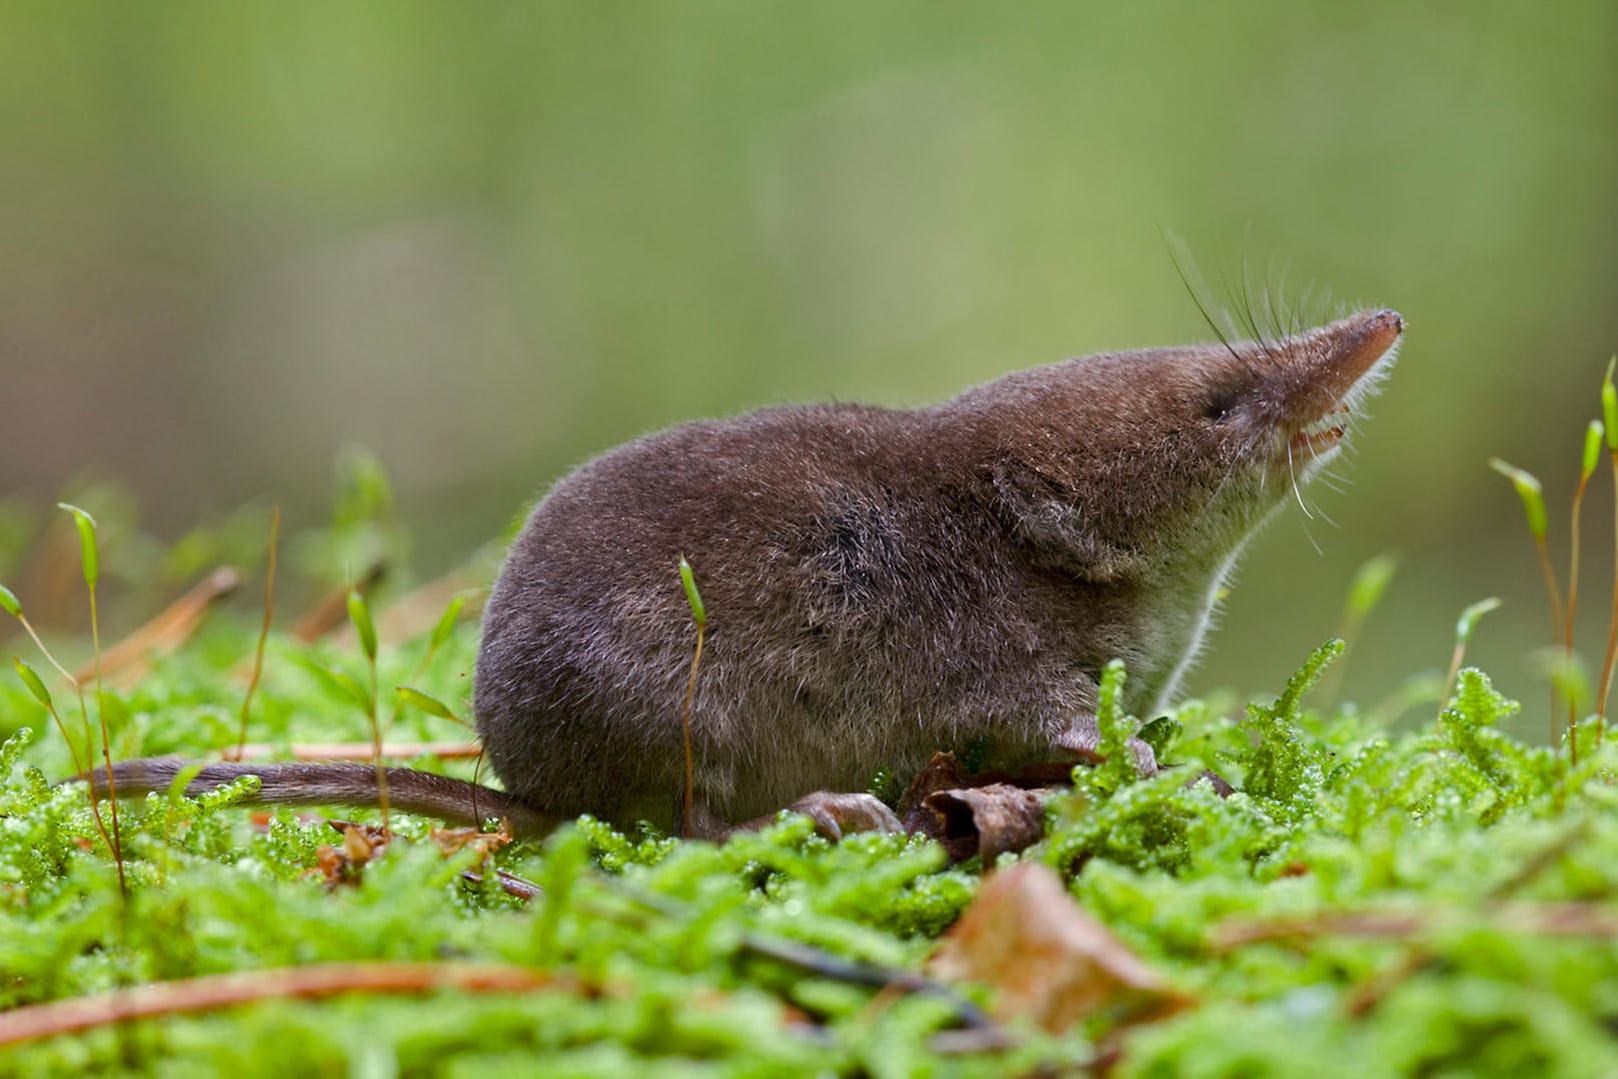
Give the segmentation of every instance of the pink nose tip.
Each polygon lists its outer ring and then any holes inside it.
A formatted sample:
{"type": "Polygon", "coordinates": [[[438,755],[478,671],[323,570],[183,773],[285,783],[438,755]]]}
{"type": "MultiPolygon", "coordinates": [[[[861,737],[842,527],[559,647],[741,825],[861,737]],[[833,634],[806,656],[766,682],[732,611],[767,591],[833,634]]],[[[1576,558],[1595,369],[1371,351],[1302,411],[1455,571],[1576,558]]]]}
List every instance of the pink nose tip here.
{"type": "Polygon", "coordinates": [[[1390,329],[1393,337],[1397,337],[1403,330],[1404,326],[1402,317],[1397,311],[1390,309],[1382,309],[1371,316],[1371,321],[1373,325],[1390,329]]]}

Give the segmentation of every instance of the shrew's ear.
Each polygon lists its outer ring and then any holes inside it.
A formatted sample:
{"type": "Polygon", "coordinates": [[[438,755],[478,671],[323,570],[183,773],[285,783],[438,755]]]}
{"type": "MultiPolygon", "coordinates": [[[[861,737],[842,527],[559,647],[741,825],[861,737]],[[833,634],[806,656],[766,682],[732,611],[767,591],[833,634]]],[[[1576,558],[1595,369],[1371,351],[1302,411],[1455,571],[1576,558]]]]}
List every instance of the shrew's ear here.
{"type": "MultiPolygon", "coordinates": [[[[1105,761],[1105,756],[1101,751],[1101,738],[1096,716],[1092,712],[1073,716],[1067,726],[1052,739],[1053,748],[1072,755],[1084,764],[1096,765],[1105,761]]],[[[1150,777],[1158,773],[1158,764],[1151,746],[1137,738],[1130,738],[1127,744],[1135,759],[1136,770],[1143,777],[1150,777]]]]}
{"type": "Polygon", "coordinates": [[[1107,541],[1098,531],[1098,522],[1075,502],[1075,493],[1056,478],[1019,461],[1003,459],[988,467],[986,474],[992,486],[994,512],[1015,536],[1027,545],[1042,564],[1057,568],[1094,583],[1106,583],[1141,571],[1140,557],[1107,541]]]}

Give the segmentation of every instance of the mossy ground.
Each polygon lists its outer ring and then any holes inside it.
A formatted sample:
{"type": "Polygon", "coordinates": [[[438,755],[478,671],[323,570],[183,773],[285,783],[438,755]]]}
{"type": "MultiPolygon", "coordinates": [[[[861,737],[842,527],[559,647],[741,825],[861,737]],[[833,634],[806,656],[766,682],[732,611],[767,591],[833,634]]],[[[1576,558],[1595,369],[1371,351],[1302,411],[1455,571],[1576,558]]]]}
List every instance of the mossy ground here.
{"type": "MultiPolygon", "coordinates": [[[[444,854],[426,838],[431,821],[395,819],[405,837],[349,884],[330,887],[316,868],[318,847],[339,840],[326,823],[283,810],[258,823],[228,798],[157,797],[126,805],[120,826],[130,892],[124,900],[82,787],[48,784],[71,770],[61,738],[19,681],[0,686],[0,727],[11,737],[0,770],[0,1008],[9,1009],[157,980],[351,960],[502,963],[567,976],[553,988],[525,993],[352,994],[142,1020],[0,1049],[1,1073],[29,1075],[149,1072],[171,1075],[996,1075],[1085,1068],[1101,1047],[1119,1048],[1118,1075],[1611,1074],[1618,1069],[1618,950],[1611,937],[1618,923],[1618,746],[1588,744],[1578,767],[1501,733],[1496,723],[1514,709],[1479,672],[1465,672],[1451,709],[1399,735],[1348,708],[1317,715],[1303,701],[1330,648],[1319,650],[1279,699],[1234,719],[1192,702],[1155,733],[1173,768],[1149,781],[1101,768],[1052,804],[1047,841],[1019,857],[1044,860],[1068,876],[1073,896],[1199,1005],[1114,1041],[1106,1018],[1057,1037],[1017,1028],[1018,1046],[990,1053],[945,1053],[935,1035],[953,1023],[957,1006],[929,994],[899,995],[772,958],[758,942],[799,942],[860,963],[915,971],[976,892],[982,866],[951,867],[929,840],[869,835],[828,844],[799,817],[721,845],[621,834],[586,818],[542,843],[507,846],[494,862],[545,889],[532,903],[466,880],[478,853],[444,854]],[[1207,768],[1235,785],[1229,798],[1186,780],[1207,768]]],[[[233,744],[242,689],[232,670],[255,629],[224,619],[125,693],[105,693],[115,756],[203,751],[233,744]]],[[[255,741],[366,739],[366,716],[320,668],[364,670],[361,653],[275,639],[253,714],[255,741]]],[[[442,701],[464,701],[476,634],[464,626],[420,672],[425,640],[381,649],[381,685],[408,680],[442,701]]],[[[409,708],[394,721],[389,737],[453,740],[465,731],[409,708]]],[[[1111,738],[1134,728],[1130,717],[1106,716],[1111,738]]]]}

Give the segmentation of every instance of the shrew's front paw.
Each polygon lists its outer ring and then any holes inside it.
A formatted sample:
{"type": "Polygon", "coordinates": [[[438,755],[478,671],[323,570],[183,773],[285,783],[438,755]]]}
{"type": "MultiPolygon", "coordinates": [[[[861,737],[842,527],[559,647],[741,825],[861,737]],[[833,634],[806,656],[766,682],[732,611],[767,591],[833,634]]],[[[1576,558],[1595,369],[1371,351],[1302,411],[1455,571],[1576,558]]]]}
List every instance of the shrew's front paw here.
{"type": "MultiPolygon", "coordinates": [[[[1101,739],[1096,719],[1092,716],[1084,716],[1075,720],[1051,742],[1055,749],[1071,755],[1079,761],[1092,766],[1102,763],[1107,758],[1101,751],[1101,739]]],[[[1133,754],[1136,771],[1144,778],[1156,775],[1159,769],[1152,746],[1136,738],[1130,738],[1127,743],[1128,750],[1133,754]]]]}
{"type": "Polygon", "coordinates": [[[846,793],[819,791],[805,796],[793,802],[787,809],[811,817],[820,835],[835,841],[841,839],[845,833],[865,831],[900,832],[903,828],[897,816],[879,799],[869,793],[846,793]]]}

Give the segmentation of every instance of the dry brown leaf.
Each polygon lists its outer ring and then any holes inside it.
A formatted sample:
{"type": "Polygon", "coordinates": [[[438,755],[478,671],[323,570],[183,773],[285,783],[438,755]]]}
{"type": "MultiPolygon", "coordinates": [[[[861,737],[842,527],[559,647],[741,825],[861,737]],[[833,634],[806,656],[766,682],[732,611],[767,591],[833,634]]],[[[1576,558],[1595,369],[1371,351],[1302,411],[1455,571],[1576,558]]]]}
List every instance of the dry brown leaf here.
{"type": "Polygon", "coordinates": [[[1119,1025],[1154,1021],[1189,1007],[1193,999],[1171,987],[1096,920],[1074,902],[1055,873],[1039,863],[1026,863],[989,877],[971,907],[946,936],[931,962],[931,972],[949,980],[982,982],[995,988],[994,1017],[1001,1021],[1026,1017],[1048,1032],[1061,1033],[1103,1010],[1117,1013],[1119,1025]]]}
{"type": "MultiPolygon", "coordinates": [[[[232,567],[224,566],[214,570],[174,602],[116,644],[104,650],[100,658],[100,674],[107,682],[119,688],[127,688],[138,683],[148,670],[153,659],[170,654],[177,650],[193,635],[215,603],[238,588],[242,579],[241,573],[232,567]]],[[[75,678],[82,682],[94,677],[98,669],[93,660],[75,672],[75,678]]]]}
{"type": "MultiPolygon", "coordinates": [[[[331,588],[300,616],[287,631],[292,638],[306,644],[311,644],[332,632],[348,624],[347,596],[352,589],[368,596],[387,572],[386,560],[379,558],[366,566],[353,583],[331,588]]],[[[252,666],[249,660],[245,667],[252,666]]]]}
{"type": "Polygon", "coordinates": [[[462,622],[475,620],[480,613],[488,591],[487,583],[465,568],[457,569],[415,589],[385,607],[377,616],[377,630],[384,638],[397,641],[411,640],[433,629],[452,599],[458,594],[467,597],[459,618],[462,622]]]}
{"type": "MultiPolygon", "coordinates": [[[[450,601],[459,593],[467,598],[460,615],[460,621],[474,620],[480,613],[488,591],[469,570],[462,567],[421,586],[388,604],[375,614],[377,633],[382,640],[403,641],[411,640],[433,629],[450,601]]],[[[352,625],[340,620],[329,632],[330,639],[338,648],[351,648],[356,640],[352,625]]],[[[346,594],[343,615],[346,615],[346,594]]]]}
{"type": "Polygon", "coordinates": [[[927,835],[943,845],[954,861],[964,860],[978,854],[988,861],[1007,851],[1019,851],[1039,841],[1043,832],[1045,789],[1071,785],[1071,764],[1038,761],[1015,773],[996,771],[966,774],[953,753],[936,753],[926,767],[918,773],[897,804],[897,813],[907,833],[927,835]]]}
{"type": "Polygon", "coordinates": [[[937,791],[928,796],[925,803],[939,823],[938,831],[926,831],[945,848],[952,860],[961,861],[978,854],[987,866],[1002,852],[1024,850],[1043,838],[1045,797],[1043,791],[1027,790],[1008,784],[998,783],[986,786],[937,791]]]}
{"type": "Polygon", "coordinates": [[[341,845],[320,846],[316,851],[316,869],[310,872],[318,872],[328,886],[334,888],[343,884],[358,884],[366,864],[385,853],[389,837],[379,827],[329,819],[327,824],[342,834],[341,845]]]}

